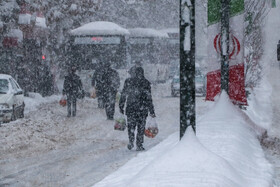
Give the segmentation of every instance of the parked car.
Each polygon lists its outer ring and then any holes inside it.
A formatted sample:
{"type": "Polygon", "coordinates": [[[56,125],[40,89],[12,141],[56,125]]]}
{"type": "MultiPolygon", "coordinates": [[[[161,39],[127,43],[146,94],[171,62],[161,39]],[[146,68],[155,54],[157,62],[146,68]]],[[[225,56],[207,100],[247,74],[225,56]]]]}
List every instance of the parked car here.
{"type": "MultiPolygon", "coordinates": [[[[196,74],[195,77],[195,86],[196,96],[205,96],[206,94],[206,80],[204,75],[200,74],[196,74]]],[[[176,96],[180,94],[180,79],[178,75],[175,75],[172,80],[171,85],[171,96],[175,97],[176,96]]]]}
{"type": "Polygon", "coordinates": [[[196,75],[195,78],[195,84],[196,96],[205,96],[206,94],[206,80],[204,75],[200,74],[201,75],[196,75]]]}
{"type": "Polygon", "coordinates": [[[171,96],[174,97],[180,94],[180,79],[178,75],[175,75],[172,80],[171,83],[171,96]]]}
{"type": "Polygon", "coordinates": [[[24,99],[23,91],[15,80],[12,76],[4,74],[0,74],[0,123],[5,122],[7,122],[15,120],[18,118],[23,118],[24,116],[24,110],[25,106],[24,99]]]}

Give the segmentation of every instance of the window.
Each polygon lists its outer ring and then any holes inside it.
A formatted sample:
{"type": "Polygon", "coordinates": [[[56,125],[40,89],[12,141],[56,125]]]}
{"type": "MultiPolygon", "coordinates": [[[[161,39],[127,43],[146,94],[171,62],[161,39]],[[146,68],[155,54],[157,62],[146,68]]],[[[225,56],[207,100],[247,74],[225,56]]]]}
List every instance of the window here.
{"type": "Polygon", "coordinates": [[[6,94],[8,92],[9,88],[9,84],[7,79],[0,79],[0,94],[6,94]]]}

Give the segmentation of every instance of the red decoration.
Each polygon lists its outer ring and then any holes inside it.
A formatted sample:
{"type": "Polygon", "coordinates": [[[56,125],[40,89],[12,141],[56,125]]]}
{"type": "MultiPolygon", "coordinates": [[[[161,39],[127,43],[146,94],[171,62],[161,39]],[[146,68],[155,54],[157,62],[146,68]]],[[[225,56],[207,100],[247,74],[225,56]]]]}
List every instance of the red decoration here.
{"type": "MultiPolygon", "coordinates": [[[[229,71],[229,97],[235,105],[236,104],[243,105],[247,105],[247,101],[245,89],[244,65],[245,64],[239,64],[237,65],[230,66],[229,71]]],[[[218,70],[207,73],[207,89],[206,100],[213,101],[214,101],[215,96],[219,94],[221,91],[221,74],[220,70],[218,70]]]]}

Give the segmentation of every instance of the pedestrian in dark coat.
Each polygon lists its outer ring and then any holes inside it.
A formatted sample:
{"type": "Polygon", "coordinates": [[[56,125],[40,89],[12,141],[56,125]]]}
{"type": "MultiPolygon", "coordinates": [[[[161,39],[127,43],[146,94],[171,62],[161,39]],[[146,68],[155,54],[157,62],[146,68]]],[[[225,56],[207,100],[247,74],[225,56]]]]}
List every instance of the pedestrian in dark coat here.
{"type": "Polygon", "coordinates": [[[104,66],[104,69],[102,77],[103,83],[104,95],[103,100],[104,98],[105,109],[108,121],[109,120],[113,120],[114,118],[115,108],[116,96],[118,89],[120,85],[120,79],[119,75],[117,71],[111,68],[110,63],[106,63],[104,66]]]}
{"type": "Polygon", "coordinates": [[[134,133],[137,126],[137,132],[136,141],[137,151],[141,151],[144,150],[143,144],[144,140],[144,133],[145,129],[146,119],[149,113],[153,117],[155,117],[154,107],[153,105],[151,91],[151,85],[149,81],[144,77],[144,71],[142,67],[137,67],[135,70],[135,76],[132,77],[125,80],[124,86],[122,91],[120,100],[119,104],[120,112],[124,115],[124,110],[127,117],[127,121],[128,133],[129,140],[128,149],[130,150],[134,147],[135,133],[134,133]],[[126,103],[126,109],[124,107],[126,103]]]}
{"type": "Polygon", "coordinates": [[[103,81],[102,77],[104,73],[104,67],[102,63],[100,63],[102,62],[98,63],[95,69],[92,79],[92,86],[95,87],[96,91],[96,94],[98,102],[98,108],[104,108],[104,79],[103,81]]]}
{"type": "Polygon", "coordinates": [[[74,116],[76,116],[76,102],[79,95],[83,89],[82,88],[82,84],[81,80],[79,76],[75,74],[76,70],[76,66],[72,66],[67,76],[65,76],[65,79],[63,87],[63,95],[66,95],[67,99],[67,110],[68,112],[67,117],[74,116]]]}

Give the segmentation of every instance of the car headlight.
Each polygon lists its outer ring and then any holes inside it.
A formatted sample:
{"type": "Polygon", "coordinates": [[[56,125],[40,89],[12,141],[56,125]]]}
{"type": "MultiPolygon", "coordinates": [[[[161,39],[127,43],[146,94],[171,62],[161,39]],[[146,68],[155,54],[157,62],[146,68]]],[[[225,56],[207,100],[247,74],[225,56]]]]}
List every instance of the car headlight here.
{"type": "Polygon", "coordinates": [[[0,110],[8,110],[9,109],[9,105],[6,103],[0,103],[0,110]]]}

